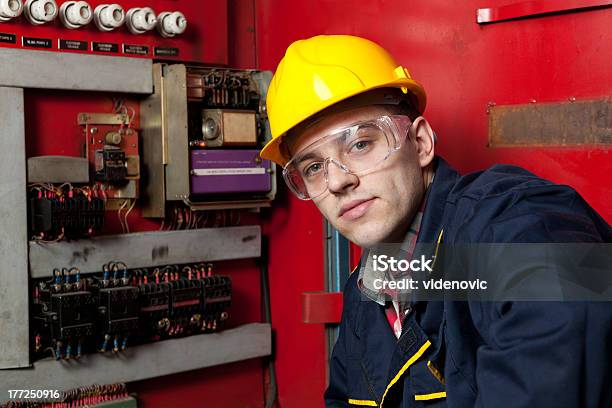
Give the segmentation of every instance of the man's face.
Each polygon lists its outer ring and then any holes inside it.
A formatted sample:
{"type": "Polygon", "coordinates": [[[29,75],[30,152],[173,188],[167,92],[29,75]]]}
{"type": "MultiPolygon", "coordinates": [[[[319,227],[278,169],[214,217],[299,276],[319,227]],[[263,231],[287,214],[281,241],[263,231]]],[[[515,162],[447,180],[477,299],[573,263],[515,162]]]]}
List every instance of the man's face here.
{"type": "MultiPolygon", "coordinates": [[[[431,130],[425,120],[420,118],[412,126],[400,149],[396,151],[371,172],[358,176],[345,172],[333,163],[329,163],[327,191],[313,200],[324,217],[342,234],[357,245],[368,248],[380,243],[401,242],[423,198],[426,184],[424,169],[433,159],[433,139],[431,130]]],[[[289,150],[294,155],[299,153],[314,142],[340,128],[358,121],[374,119],[390,114],[384,107],[374,105],[331,114],[324,117],[311,126],[297,132],[288,140],[289,150]]],[[[335,159],[333,148],[328,154],[335,159]]]]}

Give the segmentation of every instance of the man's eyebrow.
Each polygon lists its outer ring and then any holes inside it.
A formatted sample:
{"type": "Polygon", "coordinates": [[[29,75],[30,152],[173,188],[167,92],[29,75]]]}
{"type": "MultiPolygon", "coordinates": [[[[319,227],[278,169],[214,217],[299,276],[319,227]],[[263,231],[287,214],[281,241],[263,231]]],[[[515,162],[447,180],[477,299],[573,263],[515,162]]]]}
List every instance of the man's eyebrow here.
{"type": "Polygon", "coordinates": [[[301,156],[296,160],[296,164],[298,164],[304,161],[306,161],[312,159],[317,158],[317,154],[316,156],[315,154],[311,152],[304,155],[305,156],[301,156]]]}
{"type": "MultiPolygon", "coordinates": [[[[343,132],[336,134],[332,140],[335,140],[337,144],[338,142],[342,143],[346,143],[347,138],[350,133],[349,131],[343,131],[343,132]]],[[[307,160],[320,158],[320,156],[312,152],[308,152],[310,153],[307,153],[303,156],[301,156],[296,160],[296,164],[307,160]]]]}

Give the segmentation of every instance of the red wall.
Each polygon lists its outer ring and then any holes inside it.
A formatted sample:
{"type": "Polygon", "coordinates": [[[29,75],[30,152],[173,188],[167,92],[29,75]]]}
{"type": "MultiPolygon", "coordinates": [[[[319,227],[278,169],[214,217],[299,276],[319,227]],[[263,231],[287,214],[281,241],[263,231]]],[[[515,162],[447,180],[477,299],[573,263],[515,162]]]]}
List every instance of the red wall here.
{"type": "MultiPolygon", "coordinates": [[[[475,21],[476,9],[518,2],[493,0],[451,2],[442,0],[418,1],[364,1],[332,0],[303,1],[257,0],[256,5],[257,22],[256,33],[258,68],[274,70],[291,41],[319,34],[353,34],[367,37],[386,47],[426,88],[429,100],[426,115],[439,136],[438,151],[461,172],[483,169],[494,163],[510,163],[523,166],[543,177],[575,187],[608,221],[612,223],[612,163],[609,145],[565,148],[487,148],[487,103],[506,104],[523,104],[531,101],[566,101],[571,97],[585,99],[612,95],[612,77],[609,63],[612,59],[611,8],[560,14],[480,26],[475,21]]],[[[324,340],[322,329],[301,324],[298,297],[303,291],[323,290],[320,217],[312,205],[290,198],[277,204],[268,232],[272,235],[271,277],[274,327],[277,333],[277,363],[281,407],[321,407],[325,381],[324,340]]]]}
{"type": "MultiPolygon", "coordinates": [[[[581,99],[612,95],[612,77],[610,70],[612,31],[609,27],[612,8],[504,22],[483,27],[475,23],[475,8],[511,3],[499,1],[383,1],[311,0],[307,1],[255,0],[233,0],[228,3],[229,65],[273,70],[291,41],[313,35],[340,33],[366,36],[389,49],[425,87],[430,98],[426,114],[439,136],[439,152],[461,171],[476,170],[498,162],[519,164],[547,178],[573,185],[608,221],[612,221],[609,146],[572,148],[487,148],[487,101],[503,104],[526,103],[533,99],[540,101],[563,101],[571,97],[581,99]]],[[[270,284],[280,407],[321,407],[326,373],[324,330],[322,326],[301,324],[300,293],[324,289],[322,219],[312,204],[295,199],[282,186],[273,210],[261,213],[264,231],[270,238],[270,284]]],[[[253,360],[132,384],[130,389],[138,391],[144,407],[191,406],[232,407],[263,407],[263,369],[261,360],[253,360]]],[[[27,128],[28,154],[78,154],[76,111],[110,110],[110,98],[105,95],[92,96],[33,91],[26,93],[26,115],[31,114],[27,128]]],[[[259,273],[251,260],[228,265],[227,270],[234,278],[237,297],[232,310],[232,324],[260,320],[259,273]]],[[[134,230],[156,229],[157,224],[140,220],[137,208],[130,217],[134,230]]]]}

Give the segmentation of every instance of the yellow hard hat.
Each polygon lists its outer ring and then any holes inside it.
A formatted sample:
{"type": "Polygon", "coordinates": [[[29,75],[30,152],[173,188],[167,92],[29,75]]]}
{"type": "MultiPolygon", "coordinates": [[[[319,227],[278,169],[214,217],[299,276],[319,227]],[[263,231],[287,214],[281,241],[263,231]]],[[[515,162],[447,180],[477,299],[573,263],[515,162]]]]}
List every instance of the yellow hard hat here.
{"type": "Polygon", "coordinates": [[[411,77],[407,69],[397,64],[391,55],[379,45],[369,40],[355,36],[341,35],[322,35],[303,40],[296,41],[289,46],[274,75],[268,91],[266,103],[272,138],[260,152],[262,158],[271,160],[284,167],[288,159],[280,149],[281,140],[292,128],[321,111],[343,100],[371,90],[383,88],[400,88],[404,94],[411,92],[416,98],[417,104],[416,108],[422,113],[426,104],[426,95],[422,86],[411,77]]]}

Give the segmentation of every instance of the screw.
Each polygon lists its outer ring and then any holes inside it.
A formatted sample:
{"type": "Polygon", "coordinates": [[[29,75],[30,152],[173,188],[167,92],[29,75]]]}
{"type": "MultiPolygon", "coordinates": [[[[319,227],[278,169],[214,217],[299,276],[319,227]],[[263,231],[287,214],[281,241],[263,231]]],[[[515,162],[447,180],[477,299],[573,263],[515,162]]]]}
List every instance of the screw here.
{"type": "Polygon", "coordinates": [[[98,131],[99,130],[95,127],[92,127],[90,130],[91,134],[96,134],[98,131]]]}
{"type": "Polygon", "coordinates": [[[575,102],[576,100],[576,98],[572,96],[573,97],[570,97],[568,98],[571,103],[575,102]]]}

